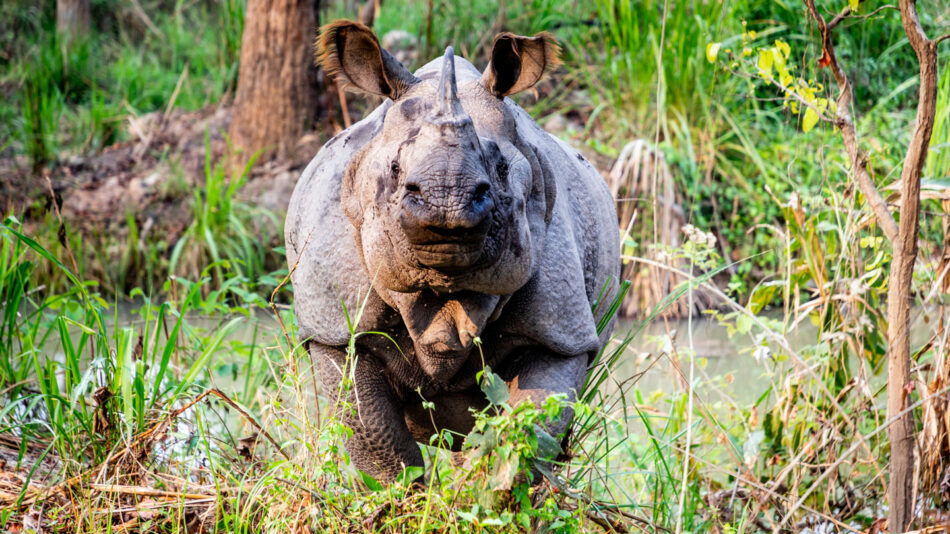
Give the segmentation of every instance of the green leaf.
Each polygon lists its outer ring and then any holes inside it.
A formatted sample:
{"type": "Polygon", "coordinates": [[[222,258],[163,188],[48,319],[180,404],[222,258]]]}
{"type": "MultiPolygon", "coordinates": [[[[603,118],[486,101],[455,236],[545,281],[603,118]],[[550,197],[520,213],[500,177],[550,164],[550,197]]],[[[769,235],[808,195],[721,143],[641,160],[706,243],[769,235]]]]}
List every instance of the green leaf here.
{"type": "Polygon", "coordinates": [[[486,442],[485,436],[481,433],[473,431],[467,435],[464,441],[463,445],[465,449],[476,449],[482,447],[486,442]]]}
{"type": "Polygon", "coordinates": [[[510,490],[515,477],[517,473],[520,460],[520,456],[513,453],[509,446],[501,446],[496,449],[498,455],[495,459],[495,463],[492,476],[490,478],[491,490],[510,490]]]}
{"type": "Polygon", "coordinates": [[[708,43],[706,47],[706,58],[709,63],[715,63],[720,49],[721,47],[721,43],[715,42],[713,43],[708,43]]]}
{"type": "Polygon", "coordinates": [[[560,444],[555,438],[542,428],[537,428],[537,436],[538,440],[537,455],[540,458],[553,458],[559,455],[562,451],[560,444]]]}
{"type": "Polygon", "coordinates": [[[770,50],[775,68],[778,74],[780,79],[784,79],[789,75],[788,70],[786,66],[786,62],[785,57],[782,52],[776,47],[772,47],[770,50]]]}
{"type": "Polygon", "coordinates": [[[750,332],[754,324],[753,318],[748,315],[744,314],[740,314],[736,319],[736,330],[742,334],[746,334],[750,332]]]}
{"type": "Polygon", "coordinates": [[[362,470],[358,471],[362,481],[367,487],[371,491],[376,492],[380,491],[384,489],[383,485],[373,477],[362,470]]]}
{"type": "Polygon", "coordinates": [[[425,468],[418,466],[407,466],[396,478],[396,482],[404,486],[410,485],[424,475],[425,468]]]}
{"type": "Polygon", "coordinates": [[[472,513],[464,511],[456,511],[456,515],[462,519],[468,522],[475,523],[478,519],[476,515],[472,513]]]}
{"type": "Polygon", "coordinates": [[[764,284],[756,289],[750,299],[749,306],[750,311],[754,314],[758,314],[763,308],[771,302],[779,288],[779,285],[769,284],[764,284]]]}
{"type": "Polygon", "coordinates": [[[802,128],[803,132],[807,133],[812,130],[817,123],[819,119],[818,115],[813,108],[807,107],[805,111],[804,117],[802,123],[802,128]]]}
{"type": "Polygon", "coordinates": [[[784,58],[788,58],[791,51],[790,46],[787,42],[780,40],[776,40],[774,43],[776,48],[781,54],[784,58]]]}
{"type": "Polygon", "coordinates": [[[500,405],[506,402],[510,397],[510,393],[507,385],[501,377],[491,371],[490,367],[486,365],[482,380],[481,389],[485,394],[490,403],[494,405],[500,405]]]}

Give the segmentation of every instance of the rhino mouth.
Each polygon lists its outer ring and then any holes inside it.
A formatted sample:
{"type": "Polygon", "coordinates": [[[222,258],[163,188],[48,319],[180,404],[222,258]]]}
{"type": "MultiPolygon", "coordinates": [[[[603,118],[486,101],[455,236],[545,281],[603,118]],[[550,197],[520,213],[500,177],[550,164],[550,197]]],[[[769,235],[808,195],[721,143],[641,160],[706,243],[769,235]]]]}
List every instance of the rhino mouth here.
{"type": "Polygon", "coordinates": [[[414,254],[422,265],[447,272],[456,272],[465,270],[476,264],[481,259],[483,251],[483,242],[476,243],[437,242],[433,243],[412,245],[414,254]]]}
{"type": "Polygon", "coordinates": [[[476,264],[482,258],[491,226],[489,219],[473,228],[455,229],[432,227],[414,229],[406,234],[410,245],[419,262],[426,267],[447,271],[458,271],[466,269],[476,264]]]}

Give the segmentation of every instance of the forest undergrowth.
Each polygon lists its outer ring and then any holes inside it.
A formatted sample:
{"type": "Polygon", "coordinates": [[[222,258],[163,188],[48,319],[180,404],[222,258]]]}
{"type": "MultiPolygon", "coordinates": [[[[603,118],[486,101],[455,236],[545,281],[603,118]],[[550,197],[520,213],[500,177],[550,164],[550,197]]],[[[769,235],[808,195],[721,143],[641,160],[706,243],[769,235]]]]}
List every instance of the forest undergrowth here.
{"type": "MultiPolygon", "coordinates": [[[[507,387],[486,369],[480,384],[491,402],[468,437],[440,433],[425,447],[426,469],[410,469],[389,486],[353,469],[342,445],[351,430],[334,417],[336,392],[321,391],[298,337],[280,239],[282,215],[243,196],[261,162],[230,170],[220,132],[204,132],[195,177],[187,177],[173,143],[148,145],[151,161],[170,162],[161,194],[186,208],[174,243],[148,230],[140,213],[122,213],[122,233],[90,236],[61,213],[60,170],[76,161],[100,156],[116,143],[133,143],[124,124],[154,112],[203,110],[229,100],[236,80],[244,7],[237,1],[142,2],[143,16],[94,0],[97,22],[90,41],[66,48],[52,30],[49,10],[15,2],[0,7],[0,88],[0,171],[29,177],[37,192],[27,205],[6,206],[0,246],[0,529],[15,532],[317,532],[359,531],[518,532],[881,532],[887,512],[886,318],[885,310],[892,251],[861,193],[851,185],[848,156],[834,126],[815,122],[762,75],[767,50],[769,75],[786,61],[812,97],[829,99],[833,82],[805,7],[797,2],[705,2],[672,8],[660,0],[485,2],[383,2],[376,31],[405,30],[416,43],[407,61],[417,68],[448,42],[480,67],[494,31],[553,32],[563,46],[564,67],[521,103],[545,128],[581,148],[601,167],[617,196],[626,278],[654,280],[637,288],[667,287],[621,326],[590,368],[568,441],[560,444],[534,429],[567,407],[556,397],[543,406],[507,405],[507,387]],[[739,372],[712,373],[706,347],[696,333],[702,323],[727,331],[739,372]],[[462,440],[469,464],[454,466],[445,447],[462,440]],[[672,321],[666,311],[705,308],[705,314],[672,321]],[[669,387],[647,389],[643,377],[659,371],[669,387]],[[639,156],[608,172],[616,159],[636,152],[639,156]]],[[[922,183],[921,250],[912,285],[912,377],[905,394],[916,422],[915,526],[925,531],[948,524],[950,438],[946,250],[950,204],[950,47],[943,43],[935,130],[922,183]]],[[[869,0],[839,30],[837,46],[855,81],[853,114],[878,185],[892,204],[915,106],[916,67],[897,15],[869,0]]],[[[938,1],[919,9],[927,28],[947,26],[950,6],[938,1]]],[[[323,17],[353,16],[349,2],[332,2],[323,17]]],[[[373,103],[350,101],[355,116],[373,103]]]]}

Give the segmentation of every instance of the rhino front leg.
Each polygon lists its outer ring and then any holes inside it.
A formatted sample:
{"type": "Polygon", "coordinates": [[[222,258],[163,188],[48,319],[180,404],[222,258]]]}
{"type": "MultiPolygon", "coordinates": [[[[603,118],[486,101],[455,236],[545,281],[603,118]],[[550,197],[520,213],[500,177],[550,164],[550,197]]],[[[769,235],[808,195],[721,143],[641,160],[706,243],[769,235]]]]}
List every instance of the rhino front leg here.
{"type": "MultiPolygon", "coordinates": [[[[539,350],[531,350],[518,359],[508,375],[509,383],[510,395],[509,404],[514,407],[528,398],[539,408],[549,396],[556,394],[565,394],[568,402],[573,402],[583,385],[587,370],[588,354],[584,354],[568,357],[539,350]]],[[[567,407],[558,420],[548,424],[545,430],[555,438],[563,436],[573,418],[573,410],[567,407]]]]}
{"type": "MultiPolygon", "coordinates": [[[[406,466],[425,466],[419,446],[413,438],[405,421],[403,411],[385,375],[383,367],[370,357],[363,357],[358,360],[355,371],[355,383],[346,397],[353,409],[347,409],[338,414],[353,431],[353,435],[344,445],[356,467],[384,483],[392,482],[406,466]]],[[[345,359],[345,352],[339,349],[310,342],[309,350],[318,358],[318,372],[326,395],[333,401],[340,391],[341,373],[345,359]]]]}

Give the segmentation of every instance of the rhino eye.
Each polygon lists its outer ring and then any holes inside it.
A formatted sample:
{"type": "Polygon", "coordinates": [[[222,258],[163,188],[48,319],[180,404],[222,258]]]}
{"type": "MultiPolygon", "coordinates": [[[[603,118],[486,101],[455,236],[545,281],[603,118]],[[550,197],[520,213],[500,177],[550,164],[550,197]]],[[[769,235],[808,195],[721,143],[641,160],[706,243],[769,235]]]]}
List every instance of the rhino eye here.
{"type": "Polygon", "coordinates": [[[394,160],[393,160],[390,167],[391,175],[394,179],[397,179],[399,175],[400,171],[400,167],[398,161],[394,160]]]}
{"type": "Polygon", "coordinates": [[[501,178],[506,177],[509,169],[507,161],[501,160],[496,166],[496,174],[501,178]]]}

